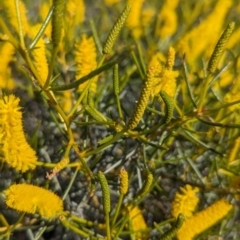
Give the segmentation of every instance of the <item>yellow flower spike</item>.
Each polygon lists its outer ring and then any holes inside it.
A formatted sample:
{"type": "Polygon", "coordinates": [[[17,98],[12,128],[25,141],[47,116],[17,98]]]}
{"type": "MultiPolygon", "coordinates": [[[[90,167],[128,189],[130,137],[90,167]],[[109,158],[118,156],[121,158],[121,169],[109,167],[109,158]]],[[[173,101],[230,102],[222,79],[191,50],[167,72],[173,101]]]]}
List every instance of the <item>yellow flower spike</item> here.
{"type": "Polygon", "coordinates": [[[43,217],[50,219],[50,218],[54,218],[61,214],[63,210],[63,203],[62,199],[52,192],[43,188],[29,184],[24,183],[22,184],[14,184],[9,187],[5,192],[6,200],[6,204],[7,206],[16,210],[22,212],[33,214],[38,214],[43,217]]]}
{"type": "MultiPolygon", "coordinates": [[[[88,37],[84,34],[83,33],[81,40],[81,41],[76,42],[75,47],[75,51],[76,71],[76,79],[78,79],[88,74],[92,71],[96,69],[97,65],[97,60],[96,62],[97,57],[96,48],[94,41],[92,37],[86,38],[88,37]]],[[[97,85],[97,77],[95,77],[90,87],[90,90],[93,94],[96,93],[97,85]]],[[[87,81],[82,84],[79,85],[79,91],[83,91],[89,82],[87,81]]]]}
{"type": "Polygon", "coordinates": [[[20,99],[12,95],[3,97],[0,101],[0,153],[1,151],[0,158],[3,162],[4,161],[12,167],[19,171],[24,172],[30,169],[35,169],[37,160],[35,151],[30,147],[25,138],[23,130],[22,121],[22,114],[20,110],[19,103],[20,99]]]}
{"type": "Polygon", "coordinates": [[[139,1],[133,0],[128,0],[127,3],[127,4],[131,6],[131,13],[130,13],[128,18],[126,22],[126,24],[127,28],[131,30],[133,35],[135,38],[139,38],[141,34],[141,18],[142,6],[144,2],[144,0],[137,0],[139,1]]]}
{"type": "Polygon", "coordinates": [[[10,90],[14,88],[15,84],[11,77],[11,70],[9,66],[10,62],[13,60],[13,56],[15,52],[15,50],[12,44],[8,42],[4,42],[0,44],[0,88],[4,89],[8,89],[10,90]]]}
{"type": "Polygon", "coordinates": [[[115,43],[121,29],[122,29],[123,25],[125,22],[130,12],[131,8],[128,4],[123,11],[120,16],[117,20],[110,32],[105,43],[103,47],[103,54],[109,54],[111,51],[115,43]]]}
{"type": "Polygon", "coordinates": [[[109,213],[111,209],[110,192],[106,177],[105,176],[101,171],[100,173],[99,171],[98,176],[102,190],[103,198],[103,209],[106,215],[107,214],[109,213]]]}
{"type": "Polygon", "coordinates": [[[182,186],[180,189],[181,192],[177,192],[175,195],[172,205],[172,217],[173,215],[176,219],[181,212],[185,217],[191,217],[199,202],[199,198],[195,194],[199,192],[199,188],[195,187],[193,187],[187,184],[184,188],[182,186]]]}
{"type": "Polygon", "coordinates": [[[66,16],[65,21],[70,21],[74,20],[73,21],[72,25],[73,23],[76,26],[84,21],[85,17],[85,8],[84,1],[82,0],[68,0],[66,3],[66,16]]]}
{"type": "Polygon", "coordinates": [[[189,64],[193,65],[195,61],[201,56],[202,59],[204,52],[204,57],[210,56],[212,52],[210,51],[211,47],[215,48],[214,47],[224,24],[226,20],[226,16],[234,1],[230,0],[218,0],[211,11],[206,18],[201,21],[199,25],[193,27],[192,30],[188,31],[185,36],[183,36],[177,44],[177,49],[181,55],[185,54],[189,64]]]}
{"type": "Polygon", "coordinates": [[[141,16],[141,21],[142,27],[147,27],[154,21],[156,12],[154,8],[149,8],[145,9],[145,7],[142,11],[141,16]]]}
{"type": "Polygon", "coordinates": [[[167,54],[166,69],[168,70],[172,70],[174,65],[175,59],[175,52],[174,48],[170,47],[167,54]]]}
{"type": "Polygon", "coordinates": [[[152,89],[152,85],[154,80],[155,69],[152,67],[151,66],[148,70],[145,81],[143,84],[139,99],[134,111],[129,121],[128,126],[130,129],[134,129],[137,126],[141,119],[147,106],[150,95],[152,89]]]}
{"type": "Polygon", "coordinates": [[[129,184],[128,179],[128,173],[125,169],[121,169],[119,175],[120,181],[120,185],[119,190],[120,194],[124,194],[125,195],[127,193],[129,184]]]}
{"type": "MultiPolygon", "coordinates": [[[[43,86],[44,86],[46,79],[47,81],[48,71],[48,64],[46,54],[46,47],[45,42],[43,38],[40,38],[36,44],[34,48],[31,52],[33,56],[34,61],[34,65],[35,65],[38,72],[41,78],[40,81],[41,79],[40,85],[43,86]]],[[[34,38],[38,32],[41,26],[40,24],[37,25],[32,27],[31,30],[31,36],[33,40],[34,38]]]]}
{"type": "Polygon", "coordinates": [[[178,240],[191,240],[196,236],[216,224],[228,214],[233,208],[233,206],[224,199],[220,199],[207,208],[197,213],[191,217],[187,219],[186,220],[183,225],[177,233],[177,236],[178,240]]]}
{"type": "Polygon", "coordinates": [[[84,22],[85,18],[85,5],[84,0],[70,0],[66,1],[66,12],[64,16],[64,22],[66,34],[65,37],[69,42],[73,42],[74,39],[76,35],[76,28],[80,27],[83,22],[84,22]]]}
{"type": "MultiPolygon", "coordinates": [[[[8,19],[10,23],[13,27],[16,32],[19,33],[19,29],[18,22],[16,5],[14,0],[9,1],[7,0],[3,0],[1,3],[3,8],[6,12],[8,19]]],[[[19,1],[19,8],[21,19],[21,23],[23,31],[23,33],[28,34],[29,32],[29,26],[27,17],[26,13],[27,11],[25,6],[23,2],[21,1],[19,1]]]]}
{"type": "Polygon", "coordinates": [[[159,94],[160,91],[165,91],[170,97],[174,98],[176,90],[176,77],[178,76],[178,72],[177,71],[173,71],[173,68],[175,60],[175,52],[174,48],[170,47],[168,51],[165,66],[161,66],[163,65],[159,62],[163,60],[164,56],[160,53],[155,54],[151,59],[150,62],[149,67],[150,65],[155,67],[155,74],[153,82],[153,86],[151,92],[151,96],[153,97],[159,94]]]}
{"type": "Polygon", "coordinates": [[[140,209],[138,206],[135,206],[129,213],[129,217],[131,224],[132,230],[135,232],[139,232],[135,234],[137,240],[146,239],[148,238],[148,234],[146,233],[142,233],[138,231],[141,231],[147,229],[147,225],[140,209]]]}
{"type": "Polygon", "coordinates": [[[178,24],[177,19],[178,21],[178,17],[176,12],[176,8],[178,4],[179,0],[167,0],[169,1],[164,1],[164,4],[160,11],[158,15],[157,23],[155,33],[162,38],[164,38],[168,37],[172,35],[176,32],[178,24]]]}
{"type": "Polygon", "coordinates": [[[217,43],[209,61],[207,69],[209,73],[213,73],[216,70],[217,64],[223,52],[225,46],[233,31],[236,23],[232,22],[230,23],[229,23],[227,27],[221,36],[217,43]]]}

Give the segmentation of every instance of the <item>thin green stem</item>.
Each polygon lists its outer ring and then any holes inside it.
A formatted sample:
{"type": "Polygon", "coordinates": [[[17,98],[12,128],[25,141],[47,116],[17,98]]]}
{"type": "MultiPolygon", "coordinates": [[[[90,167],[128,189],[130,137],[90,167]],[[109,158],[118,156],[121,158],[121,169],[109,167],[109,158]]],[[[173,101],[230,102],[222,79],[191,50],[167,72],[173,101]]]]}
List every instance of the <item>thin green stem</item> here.
{"type": "Polygon", "coordinates": [[[120,119],[123,119],[123,115],[120,101],[119,96],[120,95],[115,95],[116,99],[117,106],[118,112],[120,119]]]}
{"type": "Polygon", "coordinates": [[[200,98],[198,106],[198,112],[201,113],[202,111],[204,102],[206,98],[207,90],[208,92],[209,83],[211,79],[211,75],[208,75],[204,80],[203,89],[200,94],[200,98]]]}
{"type": "Polygon", "coordinates": [[[107,240],[111,240],[111,235],[110,220],[109,213],[106,213],[105,218],[106,216],[106,228],[107,236],[107,240]]]}
{"type": "Polygon", "coordinates": [[[88,22],[90,22],[90,26],[93,36],[95,43],[100,54],[101,52],[102,54],[102,47],[97,31],[96,26],[94,22],[93,18],[88,22]]]}
{"type": "Polygon", "coordinates": [[[143,72],[144,73],[146,73],[146,66],[144,60],[145,58],[143,56],[141,44],[139,40],[137,40],[136,43],[139,56],[141,65],[143,72]]]}
{"type": "Polygon", "coordinates": [[[94,78],[90,79],[88,83],[87,84],[87,85],[82,92],[77,100],[77,101],[71,110],[67,117],[68,117],[69,120],[74,114],[77,110],[80,104],[83,100],[86,95],[91,84],[94,79],[92,79],[94,78]]]}
{"type": "Polygon", "coordinates": [[[133,52],[135,51],[131,51],[131,55],[137,67],[139,73],[142,79],[146,78],[144,76],[144,74],[141,68],[138,60],[135,53],[133,52]]]}
{"type": "Polygon", "coordinates": [[[62,201],[63,199],[64,201],[67,196],[73,184],[79,170],[79,167],[77,167],[72,177],[70,182],[69,183],[67,188],[64,193],[62,197],[62,201]]]}
{"type": "Polygon", "coordinates": [[[187,87],[188,93],[190,97],[192,103],[195,108],[197,108],[197,104],[195,102],[193,94],[191,88],[188,75],[188,70],[187,65],[184,60],[183,63],[184,77],[187,87]]]}
{"type": "Polygon", "coordinates": [[[54,46],[52,53],[51,61],[49,67],[48,72],[48,76],[46,81],[43,87],[43,89],[48,89],[48,88],[50,84],[51,79],[53,72],[54,66],[56,62],[57,54],[58,50],[58,46],[54,46]]]}
{"type": "Polygon", "coordinates": [[[72,231],[85,238],[89,238],[89,234],[83,231],[78,228],[77,228],[70,223],[66,220],[60,220],[60,221],[64,227],[71,229],[72,231]]]}
{"type": "Polygon", "coordinates": [[[30,45],[28,49],[29,50],[33,49],[36,44],[41,37],[48,25],[51,19],[53,11],[53,5],[50,9],[46,18],[41,26],[41,27],[37,34],[30,45]]]}
{"type": "Polygon", "coordinates": [[[127,128],[125,128],[120,132],[119,132],[110,140],[104,144],[93,150],[85,153],[83,153],[84,157],[88,157],[95,154],[99,153],[102,149],[104,149],[108,147],[113,143],[115,142],[122,137],[122,136],[127,130],[127,128]]]}
{"type": "Polygon", "coordinates": [[[113,218],[111,222],[111,227],[113,228],[119,214],[122,204],[124,196],[123,194],[120,194],[117,204],[115,212],[113,218]]]}
{"type": "Polygon", "coordinates": [[[24,36],[22,24],[21,19],[20,8],[19,4],[19,0],[15,0],[15,4],[17,16],[17,19],[19,30],[20,43],[23,49],[25,49],[24,36]]]}
{"type": "Polygon", "coordinates": [[[7,227],[9,227],[9,225],[6,219],[3,214],[0,213],[0,220],[3,225],[7,227]]]}
{"type": "Polygon", "coordinates": [[[71,217],[71,220],[75,221],[77,223],[87,225],[88,227],[92,227],[96,225],[96,223],[95,225],[92,221],[86,220],[71,214],[70,219],[71,217]]]}
{"type": "Polygon", "coordinates": [[[113,239],[113,240],[117,240],[119,235],[122,231],[122,230],[126,224],[129,218],[129,216],[127,213],[124,217],[124,218],[122,222],[115,235],[113,239]]]}

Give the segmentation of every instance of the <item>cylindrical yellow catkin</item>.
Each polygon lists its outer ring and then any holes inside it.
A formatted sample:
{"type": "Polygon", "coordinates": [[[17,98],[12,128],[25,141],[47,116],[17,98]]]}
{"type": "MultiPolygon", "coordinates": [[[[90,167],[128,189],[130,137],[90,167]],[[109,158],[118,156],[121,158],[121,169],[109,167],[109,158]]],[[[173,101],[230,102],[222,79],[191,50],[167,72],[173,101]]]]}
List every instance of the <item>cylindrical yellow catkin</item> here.
{"type": "Polygon", "coordinates": [[[223,218],[233,209],[233,205],[229,204],[225,199],[220,199],[210,206],[209,207],[187,219],[186,220],[183,225],[177,233],[177,236],[178,240],[190,240],[194,239],[195,236],[203,232],[217,223],[223,218]]]}
{"type": "Polygon", "coordinates": [[[150,67],[147,73],[145,82],[143,84],[139,99],[134,111],[129,121],[128,126],[130,129],[134,129],[137,126],[141,119],[147,106],[149,98],[151,92],[152,86],[154,79],[154,75],[155,69],[152,67],[150,67]]]}
{"type": "Polygon", "coordinates": [[[173,215],[176,219],[181,212],[185,217],[191,217],[196,208],[199,202],[199,198],[195,195],[199,192],[199,188],[195,187],[193,187],[187,184],[185,187],[181,187],[179,192],[176,193],[172,204],[172,217],[173,215]]]}
{"type": "Polygon", "coordinates": [[[166,69],[168,70],[172,70],[174,65],[175,59],[175,52],[174,48],[170,47],[167,54],[166,69]]]}
{"type": "MultiPolygon", "coordinates": [[[[19,27],[18,23],[17,10],[16,5],[14,0],[9,1],[7,0],[6,0],[1,1],[1,2],[3,9],[3,11],[6,11],[8,19],[8,20],[13,27],[16,32],[19,33],[19,27]]],[[[24,34],[28,34],[29,32],[29,26],[27,17],[26,12],[26,8],[23,2],[24,1],[19,1],[19,12],[21,20],[21,25],[23,33],[24,34]]]]}
{"type": "Polygon", "coordinates": [[[131,6],[131,13],[130,13],[128,18],[126,22],[126,24],[127,28],[131,30],[132,34],[134,37],[135,38],[139,38],[141,34],[142,30],[141,27],[141,16],[142,8],[144,1],[145,0],[128,0],[127,3],[127,4],[131,6]]]}
{"type": "Polygon", "coordinates": [[[128,190],[129,183],[128,182],[128,174],[126,170],[125,169],[121,169],[119,174],[120,180],[120,185],[119,190],[120,194],[126,194],[128,190]]]}
{"type": "Polygon", "coordinates": [[[35,151],[31,148],[27,142],[23,131],[22,120],[22,113],[20,110],[19,101],[21,100],[13,95],[3,97],[0,101],[0,159],[8,164],[12,167],[19,171],[24,172],[30,169],[35,169],[36,165],[37,159],[35,151]]]}
{"type": "MultiPolygon", "coordinates": [[[[41,81],[40,84],[43,87],[47,79],[48,73],[48,64],[46,54],[46,47],[44,39],[41,37],[36,44],[34,48],[31,52],[33,56],[34,60],[34,64],[41,78],[42,79],[38,79],[41,81]]],[[[40,24],[37,25],[32,27],[31,30],[31,38],[34,39],[34,38],[37,34],[41,26],[40,24]]]]}
{"type": "Polygon", "coordinates": [[[147,225],[144,218],[142,213],[139,207],[137,206],[136,205],[129,213],[129,217],[131,225],[133,232],[136,232],[135,237],[136,235],[136,240],[147,239],[148,239],[148,233],[146,232],[144,233],[143,231],[142,233],[138,231],[142,231],[146,229],[147,229],[147,225]]]}
{"type": "Polygon", "coordinates": [[[13,60],[13,56],[15,52],[15,50],[12,44],[8,42],[2,42],[4,43],[0,43],[0,88],[4,89],[8,89],[10,90],[14,88],[15,84],[12,78],[11,77],[11,70],[9,66],[10,62],[13,60]]]}
{"type": "Polygon", "coordinates": [[[6,199],[6,205],[11,208],[15,209],[15,210],[32,214],[38,214],[44,217],[49,218],[54,218],[58,216],[63,210],[63,203],[62,199],[52,192],[43,188],[29,184],[24,183],[22,184],[14,184],[7,189],[5,193],[6,199]]]}
{"type": "MultiPolygon", "coordinates": [[[[76,71],[76,80],[88,74],[92,71],[96,69],[97,65],[97,57],[96,48],[93,37],[89,37],[89,38],[84,34],[83,34],[80,41],[75,42],[75,51],[76,71]]],[[[97,85],[97,77],[95,77],[94,80],[91,85],[90,89],[92,93],[96,93],[97,85]]],[[[88,83],[88,81],[87,81],[80,85],[79,86],[79,91],[83,91],[86,87],[88,83]]]]}

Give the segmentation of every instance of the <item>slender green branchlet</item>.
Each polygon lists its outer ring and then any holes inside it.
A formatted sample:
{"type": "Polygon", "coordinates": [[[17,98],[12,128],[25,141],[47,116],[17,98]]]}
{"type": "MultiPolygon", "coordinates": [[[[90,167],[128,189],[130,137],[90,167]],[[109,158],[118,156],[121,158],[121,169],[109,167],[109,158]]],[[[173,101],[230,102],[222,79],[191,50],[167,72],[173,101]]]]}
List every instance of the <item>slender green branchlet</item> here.
{"type": "Polygon", "coordinates": [[[117,95],[119,94],[119,81],[118,68],[118,64],[116,64],[114,65],[113,74],[113,82],[114,94],[117,95]]]}
{"type": "Polygon", "coordinates": [[[107,214],[111,211],[110,194],[109,187],[105,176],[102,172],[98,172],[98,176],[102,190],[103,198],[103,209],[106,215],[107,214]]]}
{"type": "Polygon", "coordinates": [[[167,124],[171,121],[173,115],[174,107],[173,99],[164,91],[160,91],[160,95],[162,98],[166,106],[166,112],[164,120],[164,123],[167,124]]]}
{"type": "Polygon", "coordinates": [[[94,108],[94,104],[92,92],[89,90],[88,93],[87,101],[89,106],[93,108],[94,108]]]}
{"type": "Polygon", "coordinates": [[[127,5],[114,25],[109,34],[103,48],[103,54],[109,54],[111,51],[115,43],[120,31],[122,28],[130,12],[131,8],[131,7],[127,5]]]}
{"type": "Polygon", "coordinates": [[[94,108],[92,106],[88,105],[84,107],[86,108],[85,109],[88,113],[88,114],[92,116],[96,121],[103,122],[107,121],[103,114],[102,114],[94,108]]]}
{"type": "Polygon", "coordinates": [[[207,71],[210,73],[212,73],[216,70],[217,64],[223,52],[225,46],[233,31],[235,26],[235,22],[230,22],[225,30],[218,41],[212,54],[208,64],[207,71]]]}
{"type": "Polygon", "coordinates": [[[142,87],[142,88],[138,102],[135,108],[134,112],[129,121],[128,125],[129,129],[133,129],[137,126],[141,119],[147,106],[153,83],[154,79],[154,75],[155,69],[152,67],[151,66],[148,70],[146,77],[146,79],[142,87]]]}

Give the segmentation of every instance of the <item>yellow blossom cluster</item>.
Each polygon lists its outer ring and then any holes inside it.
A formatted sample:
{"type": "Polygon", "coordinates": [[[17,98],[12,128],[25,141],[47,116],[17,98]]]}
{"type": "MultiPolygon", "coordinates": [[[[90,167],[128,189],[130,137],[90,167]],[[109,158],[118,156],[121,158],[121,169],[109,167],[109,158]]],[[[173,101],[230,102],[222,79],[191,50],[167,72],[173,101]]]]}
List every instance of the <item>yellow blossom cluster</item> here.
{"type": "Polygon", "coordinates": [[[157,20],[156,28],[155,33],[156,35],[161,37],[164,38],[168,37],[172,35],[176,32],[178,24],[178,19],[176,11],[176,9],[178,5],[179,0],[166,0],[158,15],[157,20]]]}
{"type": "Polygon", "coordinates": [[[24,172],[30,169],[35,169],[37,160],[36,154],[34,150],[30,146],[27,142],[23,131],[22,120],[22,113],[20,110],[19,101],[21,100],[13,95],[5,96],[0,100],[0,159],[8,164],[12,167],[19,171],[24,172]]]}
{"type": "Polygon", "coordinates": [[[199,198],[195,195],[199,192],[199,188],[190,186],[191,185],[186,185],[185,187],[181,187],[180,190],[182,192],[177,192],[175,195],[174,200],[172,204],[172,214],[176,219],[181,212],[185,217],[191,217],[196,208],[199,202],[199,198]]]}
{"type": "Polygon", "coordinates": [[[15,210],[32,214],[38,214],[43,217],[50,218],[54,218],[58,216],[63,210],[63,201],[57,195],[50,191],[40,187],[29,184],[24,183],[22,184],[14,184],[9,187],[5,192],[6,200],[6,205],[11,208],[15,209],[15,210]]]}
{"type": "Polygon", "coordinates": [[[191,240],[199,234],[203,232],[217,223],[229,213],[233,208],[233,206],[224,199],[220,199],[207,208],[197,213],[191,217],[187,219],[186,220],[183,224],[183,225],[177,233],[177,236],[178,240],[191,240]]]}
{"type": "Polygon", "coordinates": [[[7,42],[3,43],[0,43],[0,88],[5,89],[13,89],[15,86],[15,84],[11,76],[11,70],[9,66],[10,62],[13,60],[13,56],[15,52],[15,50],[12,44],[7,42]]]}
{"type": "MultiPolygon", "coordinates": [[[[83,34],[80,41],[77,41],[75,45],[75,51],[76,71],[76,79],[78,79],[88,74],[92,71],[96,69],[97,65],[97,61],[96,60],[97,56],[95,43],[94,42],[93,37],[88,37],[84,34],[83,34]]],[[[97,79],[96,76],[90,88],[91,92],[95,93],[96,92],[97,84],[97,79]]],[[[79,91],[83,91],[83,89],[87,86],[88,82],[88,81],[79,86],[79,91]]]]}
{"type": "Polygon", "coordinates": [[[127,4],[131,6],[131,11],[126,22],[127,29],[128,27],[132,32],[133,37],[138,38],[140,37],[142,32],[141,25],[141,18],[142,6],[144,2],[144,0],[137,0],[139,1],[132,0],[128,0],[128,2],[127,4]]]}
{"type": "Polygon", "coordinates": [[[173,98],[175,96],[176,88],[176,77],[178,76],[178,72],[174,71],[173,72],[173,67],[175,59],[175,51],[171,46],[168,51],[166,62],[164,66],[162,66],[160,62],[162,58],[162,56],[160,53],[156,53],[152,58],[149,63],[149,66],[153,66],[155,69],[155,75],[152,90],[151,95],[154,96],[158,95],[160,91],[165,91],[169,96],[173,98]]]}
{"type": "Polygon", "coordinates": [[[182,55],[186,53],[187,61],[193,65],[196,61],[200,55],[204,53],[206,57],[210,56],[219,37],[221,33],[223,24],[225,20],[226,15],[232,5],[233,1],[231,0],[218,0],[215,5],[214,8],[208,16],[196,26],[186,33],[180,40],[177,44],[176,48],[180,53],[182,55]]]}
{"type": "Polygon", "coordinates": [[[146,238],[148,234],[145,232],[146,233],[142,232],[147,229],[147,225],[144,218],[140,208],[137,206],[136,205],[129,213],[129,217],[131,228],[134,233],[136,233],[135,236],[137,240],[146,239],[146,238]]]}
{"type": "MultiPolygon", "coordinates": [[[[31,52],[33,56],[34,62],[36,69],[38,72],[39,73],[41,82],[40,83],[41,86],[44,86],[48,76],[48,64],[46,54],[46,47],[44,39],[41,37],[36,44],[34,48],[31,52]]],[[[41,24],[37,24],[37,25],[31,27],[31,38],[34,39],[34,38],[37,34],[41,26],[41,24]]]]}
{"type": "MultiPolygon", "coordinates": [[[[16,6],[15,1],[9,1],[5,0],[1,2],[1,3],[3,7],[4,11],[6,11],[7,16],[10,23],[13,27],[16,32],[19,32],[20,29],[19,28],[18,19],[17,10],[16,6]]],[[[19,13],[21,20],[21,28],[23,32],[23,34],[28,34],[30,31],[27,16],[27,11],[25,6],[23,2],[22,1],[18,1],[19,7],[19,13]]]]}

